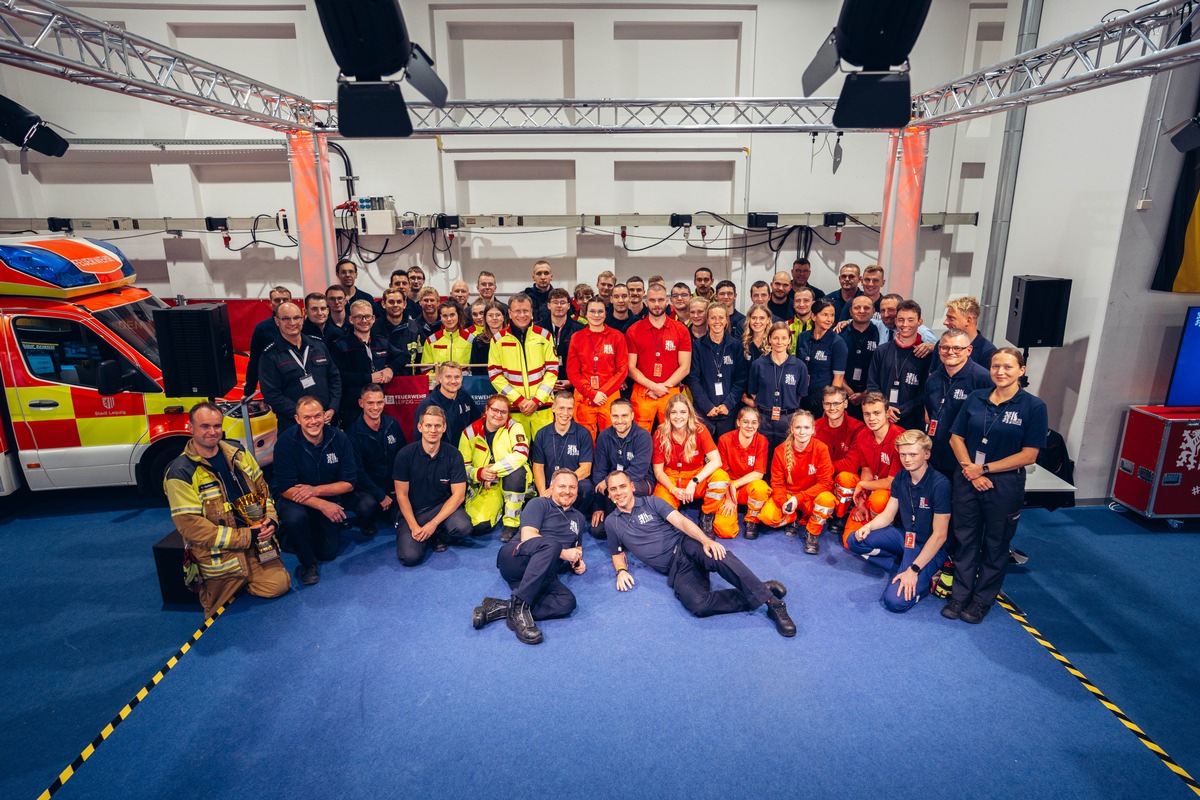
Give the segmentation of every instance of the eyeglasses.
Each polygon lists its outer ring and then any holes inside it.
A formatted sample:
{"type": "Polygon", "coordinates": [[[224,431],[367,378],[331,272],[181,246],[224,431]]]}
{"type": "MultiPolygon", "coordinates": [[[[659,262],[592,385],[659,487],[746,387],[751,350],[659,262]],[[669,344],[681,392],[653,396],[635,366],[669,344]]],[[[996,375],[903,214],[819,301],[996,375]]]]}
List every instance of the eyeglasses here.
{"type": "Polygon", "coordinates": [[[845,404],[847,402],[843,400],[844,401],[839,401],[823,402],[822,405],[825,408],[837,408],[845,404]]]}
{"type": "Polygon", "coordinates": [[[509,409],[502,407],[488,407],[487,410],[489,413],[502,414],[509,414],[509,409]]]}
{"type": "Polygon", "coordinates": [[[354,321],[367,321],[373,319],[373,315],[369,314],[360,314],[356,315],[351,315],[350,319],[354,321]]]}
{"type": "Polygon", "coordinates": [[[692,296],[688,293],[672,293],[671,298],[677,300],[681,300],[688,299],[692,296]]]}
{"type": "Polygon", "coordinates": [[[277,319],[282,322],[289,323],[293,323],[300,322],[305,318],[301,316],[288,316],[286,317],[278,317],[277,319]]]}
{"type": "Polygon", "coordinates": [[[938,347],[939,352],[956,354],[964,351],[970,346],[962,346],[940,345],[938,347]]]}

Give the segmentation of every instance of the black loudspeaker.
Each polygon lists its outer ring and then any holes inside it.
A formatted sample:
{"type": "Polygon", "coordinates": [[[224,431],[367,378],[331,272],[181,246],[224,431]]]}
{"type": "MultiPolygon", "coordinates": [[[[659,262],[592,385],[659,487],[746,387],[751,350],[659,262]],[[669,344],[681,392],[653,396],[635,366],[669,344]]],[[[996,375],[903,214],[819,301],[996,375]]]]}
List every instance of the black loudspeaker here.
{"type": "Polygon", "coordinates": [[[338,111],[339,133],[346,138],[376,138],[409,137],[413,132],[413,127],[398,83],[378,82],[339,83],[338,94],[338,111]]]}
{"type": "Polygon", "coordinates": [[[316,0],[317,11],[330,49],[342,73],[360,80],[377,81],[386,76],[399,72],[409,60],[411,47],[409,36],[398,0],[316,0]]]}
{"type": "Polygon", "coordinates": [[[1008,341],[1019,348],[1040,347],[1058,347],[1063,345],[1072,281],[1067,279],[1025,275],[1013,277],[1006,337],[1008,341]]]}
{"type": "Polygon", "coordinates": [[[170,397],[222,397],[236,385],[236,375],[227,305],[216,303],[154,310],[154,317],[159,345],[165,393],[170,397]]]}
{"type": "Polygon", "coordinates": [[[932,0],[845,0],[835,28],[835,36],[839,56],[850,63],[872,71],[881,71],[904,63],[918,38],[930,7],[932,0]]]}

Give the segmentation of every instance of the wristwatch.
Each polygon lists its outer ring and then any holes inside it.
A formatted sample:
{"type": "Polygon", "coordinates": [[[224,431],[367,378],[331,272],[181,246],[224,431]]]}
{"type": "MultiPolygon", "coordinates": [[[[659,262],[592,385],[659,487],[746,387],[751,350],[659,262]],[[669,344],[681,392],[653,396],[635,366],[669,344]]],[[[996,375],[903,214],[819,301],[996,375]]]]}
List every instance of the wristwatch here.
{"type": "Polygon", "coordinates": [[[700,481],[697,477],[692,477],[690,481],[690,483],[698,485],[700,481]]]}
{"type": "Polygon", "coordinates": [[[921,568],[914,562],[910,565],[909,569],[915,573],[920,574],[921,568]]]}
{"type": "Polygon", "coordinates": [[[983,475],[987,475],[990,473],[990,469],[988,465],[984,464],[983,466],[982,464],[982,473],[983,475]]]}

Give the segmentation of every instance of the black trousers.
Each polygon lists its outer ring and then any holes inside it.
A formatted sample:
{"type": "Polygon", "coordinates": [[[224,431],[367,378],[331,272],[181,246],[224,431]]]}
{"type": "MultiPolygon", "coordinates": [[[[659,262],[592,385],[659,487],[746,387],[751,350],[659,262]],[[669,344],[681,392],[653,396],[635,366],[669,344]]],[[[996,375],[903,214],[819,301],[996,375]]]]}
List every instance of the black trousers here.
{"type": "Polygon", "coordinates": [[[732,413],[714,418],[701,415],[697,411],[697,418],[707,429],[714,439],[718,439],[724,434],[733,430],[736,426],[736,413],[738,409],[736,407],[732,413]]]}
{"type": "Polygon", "coordinates": [[[731,552],[727,552],[724,559],[716,560],[706,555],[702,545],[690,537],[685,536],[675,550],[668,575],[668,583],[683,606],[696,617],[752,610],[770,601],[773,596],[760,579],[731,552]],[[713,591],[711,587],[710,574],[715,572],[736,588],[713,591]]]}
{"type": "Polygon", "coordinates": [[[955,475],[952,498],[954,511],[953,533],[956,543],[955,568],[952,599],[963,604],[976,603],[991,607],[1001,590],[1008,563],[1009,546],[1018,526],[1024,495],[1025,471],[1021,470],[988,475],[994,487],[987,491],[978,491],[959,473],[955,475]]]}
{"type": "MultiPolygon", "coordinates": [[[[330,561],[336,557],[340,549],[340,534],[343,523],[331,521],[319,511],[281,497],[277,502],[281,530],[297,556],[302,567],[314,566],[320,561],[330,561]]],[[[338,498],[324,498],[337,503],[338,498]]]]}
{"type": "Polygon", "coordinates": [[[497,565],[501,574],[512,590],[513,595],[530,605],[534,620],[554,619],[567,616],[578,606],[574,594],[561,581],[558,576],[561,564],[565,564],[560,557],[562,547],[551,538],[540,536],[522,542],[518,539],[514,539],[500,548],[497,557],[497,565]]]}
{"type": "MultiPolygon", "coordinates": [[[[430,548],[440,539],[448,543],[460,543],[470,538],[472,531],[470,519],[461,505],[440,524],[434,534],[420,543],[413,538],[412,530],[402,514],[398,515],[396,526],[397,539],[396,546],[398,559],[405,566],[414,566],[419,565],[430,548]]],[[[439,504],[422,509],[414,509],[414,517],[419,525],[423,525],[436,517],[443,507],[439,504]]]]}
{"type": "Polygon", "coordinates": [[[379,502],[369,492],[357,491],[353,495],[353,499],[350,505],[351,513],[362,522],[371,522],[382,519],[387,525],[394,525],[398,517],[398,504],[394,495],[388,493],[392,498],[392,505],[387,511],[383,510],[379,502]]]}
{"type": "Polygon", "coordinates": [[[760,425],[759,432],[768,440],[768,455],[764,478],[769,481],[770,475],[770,467],[775,451],[785,440],[790,432],[792,414],[782,414],[779,420],[771,420],[771,409],[759,407],[760,425]]]}

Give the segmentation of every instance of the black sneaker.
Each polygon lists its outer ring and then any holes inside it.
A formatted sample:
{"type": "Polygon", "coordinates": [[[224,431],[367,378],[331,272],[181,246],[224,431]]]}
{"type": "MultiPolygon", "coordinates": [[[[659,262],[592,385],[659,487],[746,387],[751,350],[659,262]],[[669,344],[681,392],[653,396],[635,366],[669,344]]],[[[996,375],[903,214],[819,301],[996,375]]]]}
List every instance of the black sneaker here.
{"type": "Polygon", "coordinates": [[[833,535],[839,537],[843,534],[848,516],[839,517],[835,516],[830,517],[826,524],[826,530],[833,535]]]}
{"type": "Polygon", "coordinates": [[[805,553],[814,555],[819,554],[819,536],[810,533],[806,533],[804,548],[805,553]]]}
{"type": "Polygon", "coordinates": [[[506,526],[502,527],[502,532],[500,536],[500,543],[506,543],[512,540],[518,531],[518,527],[506,526]]]}
{"type": "Polygon", "coordinates": [[[786,604],[783,600],[777,598],[768,603],[767,610],[767,616],[774,624],[778,633],[787,638],[794,637],[797,632],[796,626],[789,616],[787,611],[786,604]]]}
{"type": "Polygon", "coordinates": [[[306,566],[298,565],[296,569],[296,573],[300,583],[306,586],[313,585],[319,582],[319,570],[317,565],[306,566]]]}
{"type": "Polygon", "coordinates": [[[751,540],[758,538],[759,534],[759,526],[758,522],[745,522],[744,539],[751,540]]]}
{"type": "Polygon", "coordinates": [[[435,553],[441,553],[447,551],[449,546],[448,543],[441,539],[438,539],[434,541],[433,549],[435,553]]]}
{"type": "Polygon", "coordinates": [[[984,605],[980,603],[972,603],[965,609],[960,612],[959,619],[970,624],[980,624],[985,616],[986,617],[990,610],[990,606],[984,605]]]}
{"type": "Polygon", "coordinates": [[[373,522],[366,522],[361,525],[360,530],[362,535],[366,538],[374,538],[377,534],[377,525],[373,522]]]}
{"type": "Polygon", "coordinates": [[[950,620],[959,619],[963,611],[963,606],[962,602],[950,599],[941,611],[942,616],[950,620]]]}
{"type": "Polygon", "coordinates": [[[778,599],[783,599],[787,593],[787,588],[783,583],[777,580],[768,580],[764,582],[764,586],[778,599]]]}

